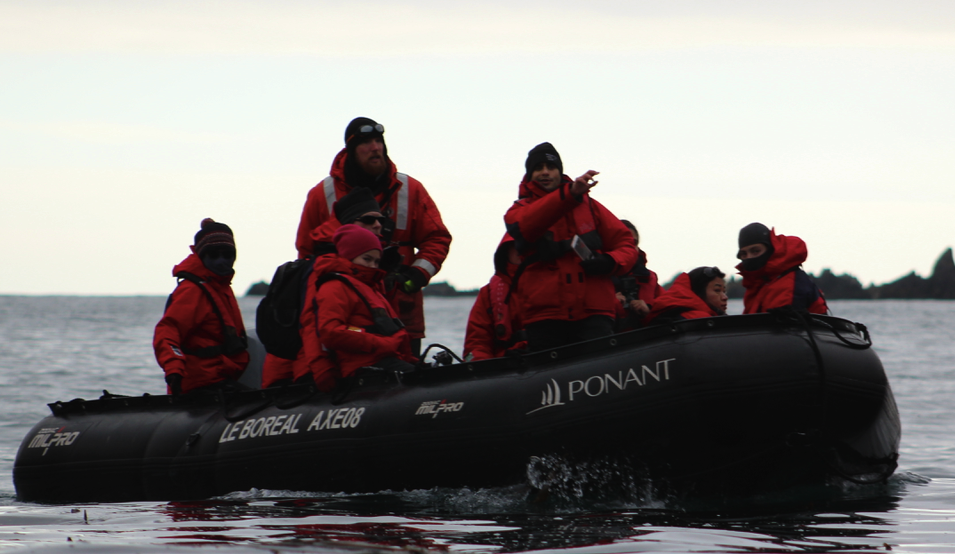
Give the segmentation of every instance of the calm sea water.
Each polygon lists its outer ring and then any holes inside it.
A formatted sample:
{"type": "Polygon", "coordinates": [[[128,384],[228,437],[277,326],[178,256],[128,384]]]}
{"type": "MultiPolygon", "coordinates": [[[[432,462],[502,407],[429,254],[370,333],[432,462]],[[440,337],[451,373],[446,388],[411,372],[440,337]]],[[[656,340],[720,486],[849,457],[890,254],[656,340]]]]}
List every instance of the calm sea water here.
{"type": "MultiPolygon", "coordinates": [[[[903,422],[900,468],[887,485],[802,491],[749,500],[733,508],[686,505],[652,495],[597,503],[571,497],[543,506],[527,502],[525,489],[384,491],[361,495],[254,490],[198,502],[44,505],[17,502],[11,476],[19,442],[36,421],[48,414],[48,401],[99,397],[104,389],[120,394],[164,393],[164,382],[151,350],[152,330],[161,313],[165,298],[0,297],[0,506],[0,548],[30,552],[187,552],[210,549],[232,552],[379,551],[525,552],[558,550],[592,554],[628,552],[955,552],[955,302],[917,301],[832,301],[834,314],[867,324],[894,389],[903,422]]],[[[429,339],[460,352],[471,298],[429,299],[426,305],[429,339]]],[[[257,297],[239,299],[248,323],[252,321],[257,297]]],[[[730,313],[740,313],[740,304],[731,304],[730,313]]]]}

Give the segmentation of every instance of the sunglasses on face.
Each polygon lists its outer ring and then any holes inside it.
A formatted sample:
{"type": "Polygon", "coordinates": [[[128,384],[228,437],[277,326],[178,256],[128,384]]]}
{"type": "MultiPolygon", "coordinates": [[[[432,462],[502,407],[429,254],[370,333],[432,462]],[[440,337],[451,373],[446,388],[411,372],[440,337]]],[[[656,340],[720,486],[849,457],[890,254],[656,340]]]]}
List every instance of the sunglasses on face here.
{"type": "Polygon", "coordinates": [[[386,217],[382,216],[365,215],[365,216],[358,217],[356,221],[360,221],[362,223],[369,226],[373,225],[377,222],[384,224],[386,217]]]}

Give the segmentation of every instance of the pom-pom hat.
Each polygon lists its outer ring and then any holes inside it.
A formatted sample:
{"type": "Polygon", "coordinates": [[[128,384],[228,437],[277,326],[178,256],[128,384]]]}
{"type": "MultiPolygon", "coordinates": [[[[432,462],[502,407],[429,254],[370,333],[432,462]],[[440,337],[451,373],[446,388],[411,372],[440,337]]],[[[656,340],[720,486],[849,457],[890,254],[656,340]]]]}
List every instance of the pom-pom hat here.
{"type": "Polygon", "coordinates": [[[235,244],[233,232],[229,226],[223,223],[217,222],[210,218],[204,218],[200,224],[201,228],[195,235],[194,240],[193,250],[200,258],[206,249],[216,246],[228,246],[235,250],[235,244]]]}

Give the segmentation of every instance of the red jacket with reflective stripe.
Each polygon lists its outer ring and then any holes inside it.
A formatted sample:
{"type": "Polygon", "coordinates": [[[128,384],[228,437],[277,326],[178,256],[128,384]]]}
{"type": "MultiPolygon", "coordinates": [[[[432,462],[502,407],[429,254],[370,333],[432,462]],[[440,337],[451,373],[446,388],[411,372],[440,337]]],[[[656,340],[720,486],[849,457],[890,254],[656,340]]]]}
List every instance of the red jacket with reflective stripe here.
{"type": "MultiPolygon", "coordinates": [[[[524,257],[536,255],[540,240],[567,241],[587,231],[578,227],[592,220],[603,246],[597,251],[610,255],[616,263],[611,275],[621,275],[627,272],[637,260],[632,234],[611,212],[587,194],[579,198],[570,193],[571,180],[565,175],[561,187],[549,193],[527,179],[520,184],[520,197],[504,215],[508,233],[514,238],[518,252],[524,257]],[[590,217],[576,211],[589,209],[590,217]]],[[[579,264],[580,258],[572,249],[555,259],[530,263],[520,277],[518,287],[522,302],[521,317],[524,325],[543,320],[577,321],[596,315],[614,317],[616,304],[615,291],[610,275],[587,275],[579,264]]]]}
{"type": "MultiPolygon", "coordinates": [[[[423,185],[414,178],[397,172],[395,165],[390,163],[391,187],[377,195],[379,203],[391,192],[387,202],[380,207],[383,214],[396,222],[396,228],[389,244],[399,246],[404,264],[414,266],[430,279],[439,271],[448,253],[452,238],[443,222],[439,211],[423,185]]],[[[334,217],[332,209],[335,202],[351,190],[351,186],[346,183],[344,170],[347,150],[342,148],[333,162],[329,178],[325,179],[310,190],[303,210],[297,235],[296,246],[300,258],[311,255],[314,247],[314,240],[311,235],[312,230],[334,217]]],[[[424,325],[423,298],[420,291],[412,296],[398,290],[392,300],[392,304],[398,312],[412,338],[424,338],[424,325]]]]}
{"type": "Polygon", "coordinates": [[[682,272],[674,281],[668,290],[654,299],[652,309],[646,318],[648,324],[652,324],[654,320],[665,314],[674,316],[678,315],[677,319],[693,319],[720,315],[692,290],[689,275],[682,272]]]}
{"type": "MultiPolygon", "coordinates": [[[[197,284],[184,279],[172,294],[171,301],[162,318],[155,327],[153,344],[156,358],[166,375],[177,373],[183,375],[182,392],[216,383],[228,378],[238,378],[248,363],[250,354],[246,351],[230,356],[223,354],[210,358],[202,358],[185,353],[183,349],[192,350],[223,345],[223,333],[222,324],[213,309],[209,299],[197,284]]],[[[183,271],[194,274],[203,280],[205,285],[215,299],[225,324],[234,327],[238,333],[245,333],[240,310],[231,287],[231,276],[219,276],[206,269],[196,254],[191,255],[173,268],[173,276],[183,271]]]]}
{"type": "Polygon", "coordinates": [[[761,269],[754,271],[744,271],[741,263],[735,267],[743,278],[742,283],[745,289],[744,300],[744,314],[765,312],[771,309],[791,306],[796,309],[807,310],[811,313],[825,314],[829,311],[823,293],[799,266],[807,259],[808,252],[805,242],[798,237],[779,235],[772,229],[770,236],[774,251],[767,263],[761,269]]]}
{"type": "MultiPolygon", "coordinates": [[[[359,367],[371,365],[384,358],[396,357],[412,363],[418,361],[411,355],[408,332],[402,329],[390,336],[384,336],[365,330],[375,323],[372,315],[367,306],[351,287],[337,280],[329,280],[321,285],[317,292],[312,286],[306,294],[306,311],[312,312],[312,316],[302,318],[302,335],[305,358],[318,382],[328,380],[325,374],[337,368],[341,377],[348,377],[359,367]]],[[[329,254],[316,259],[313,274],[317,276],[332,272],[342,274],[368,302],[371,307],[383,309],[393,319],[397,315],[380,291],[380,280],[385,273],[380,270],[359,266],[335,254],[329,254]]]]}

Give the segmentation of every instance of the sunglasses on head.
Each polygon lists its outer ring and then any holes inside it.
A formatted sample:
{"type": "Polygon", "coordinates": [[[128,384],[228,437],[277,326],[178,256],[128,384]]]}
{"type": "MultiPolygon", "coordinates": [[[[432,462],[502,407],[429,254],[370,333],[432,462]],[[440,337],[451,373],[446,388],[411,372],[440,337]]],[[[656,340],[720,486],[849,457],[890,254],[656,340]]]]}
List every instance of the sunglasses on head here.
{"type": "Polygon", "coordinates": [[[355,219],[366,225],[373,225],[377,222],[384,224],[386,217],[382,216],[365,215],[355,219]]]}
{"type": "Polygon", "coordinates": [[[370,134],[376,132],[379,134],[384,134],[384,129],[383,125],[379,124],[374,125],[364,125],[358,128],[357,132],[349,136],[345,143],[352,141],[351,140],[359,135],[370,134]]]}
{"type": "Polygon", "coordinates": [[[383,125],[379,124],[373,125],[364,125],[359,128],[358,133],[362,134],[366,134],[374,132],[380,133],[384,133],[384,129],[383,125]]]}
{"type": "Polygon", "coordinates": [[[720,277],[724,274],[715,266],[710,267],[704,267],[702,273],[707,279],[712,279],[716,277],[720,277]]]}

